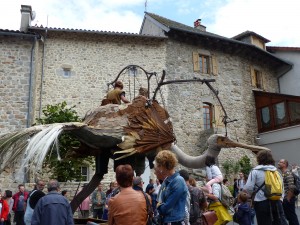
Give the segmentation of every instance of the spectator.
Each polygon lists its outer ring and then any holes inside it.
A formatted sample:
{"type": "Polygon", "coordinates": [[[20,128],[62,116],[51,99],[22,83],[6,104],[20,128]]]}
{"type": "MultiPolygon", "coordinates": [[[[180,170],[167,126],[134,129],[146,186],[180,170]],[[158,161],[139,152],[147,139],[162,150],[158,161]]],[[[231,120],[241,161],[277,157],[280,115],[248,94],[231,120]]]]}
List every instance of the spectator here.
{"type": "Polygon", "coordinates": [[[116,169],[116,179],[120,187],[120,193],[110,199],[108,204],[109,210],[109,215],[108,224],[111,225],[127,224],[134,225],[145,225],[147,221],[147,217],[148,217],[146,200],[143,194],[139,191],[135,191],[132,187],[133,183],[133,179],[134,173],[132,167],[129,165],[119,165],[116,169]]]}
{"type": "Polygon", "coordinates": [[[236,198],[238,194],[239,191],[238,186],[238,179],[236,178],[234,178],[233,194],[233,197],[236,198]]]}
{"type": "Polygon", "coordinates": [[[106,192],[106,197],[111,193],[114,188],[114,181],[112,182],[110,182],[110,184],[109,188],[106,192]]]}
{"type": "Polygon", "coordinates": [[[9,207],[9,211],[6,222],[5,221],[5,225],[11,225],[11,217],[12,209],[14,202],[14,200],[12,198],[12,191],[8,190],[5,190],[4,194],[3,196],[6,201],[7,202],[9,207]]]}
{"type": "Polygon", "coordinates": [[[25,187],[23,184],[19,184],[21,185],[18,185],[19,192],[13,195],[14,204],[12,210],[13,208],[14,214],[14,220],[16,223],[16,225],[25,225],[24,220],[24,212],[25,214],[24,207],[25,203],[28,197],[28,193],[29,192],[25,191],[25,187]]]}
{"type": "Polygon", "coordinates": [[[177,224],[184,223],[185,213],[185,207],[188,190],[184,180],[175,169],[178,161],[174,153],[167,150],[164,150],[159,152],[155,158],[155,165],[154,170],[156,175],[159,180],[163,180],[160,193],[158,197],[158,201],[157,208],[159,215],[162,216],[163,223],[177,224]]]}
{"type": "Polygon", "coordinates": [[[294,178],[291,171],[288,168],[289,164],[287,160],[283,159],[281,159],[278,163],[278,168],[281,172],[282,173],[284,188],[284,197],[282,205],[287,221],[288,219],[289,225],[299,225],[299,222],[296,213],[295,209],[296,197],[299,193],[295,193],[294,178]]]}
{"type": "MultiPolygon", "coordinates": [[[[195,218],[191,215],[191,209],[189,209],[189,222],[188,220],[189,223],[186,222],[186,224],[197,225],[202,225],[203,222],[202,221],[201,217],[204,210],[207,206],[206,196],[205,196],[204,192],[200,189],[191,185],[190,184],[190,178],[189,174],[187,170],[180,170],[179,173],[184,179],[187,185],[189,191],[190,199],[190,200],[194,200],[191,198],[195,198],[197,203],[198,204],[194,204],[199,208],[199,215],[195,218]]],[[[188,206],[190,208],[191,205],[189,201],[188,206]]]]}
{"type": "Polygon", "coordinates": [[[205,160],[206,170],[207,177],[208,183],[207,181],[206,185],[205,185],[209,192],[210,193],[212,193],[212,184],[217,183],[221,183],[223,180],[223,176],[219,168],[216,164],[215,161],[215,157],[208,155],[205,160]]]}
{"type": "Polygon", "coordinates": [[[153,214],[156,210],[156,201],[157,195],[154,194],[155,190],[154,185],[150,183],[149,183],[146,188],[146,191],[145,191],[151,198],[151,202],[153,214]]]}
{"type": "MultiPolygon", "coordinates": [[[[78,209],[78,217],[81,218],[88,218],[89,216],[90,209],[90,205],[91,201],[90,202],[90,198],[88,195],[88,197],[84,199],[82,203],[80,205],[78,209]]],[[[83,188],[88,184],[83,184],[82,188],[83,188]]]]}
{"type": "Polygon", "coordinates": [[[248,202],[248,198],[249,198],[248,194],[245,192],[241,192],[238,194],[237,201],[238,203],[237,210],[234,215],[234,218],[235,216],[237,222],[242,225],[250,225],[252,224],[251,213],[251,208],[248,202]]]}
{"type": "Polygon", "coordinates": [[[47,187],[48,189],[48,194],[39,200],[34,210],[31,224],[34,225],[74,225],[73,216],[72,210],[70,205],[66,198],[64,197],[58,192],[60,187],[58,180],[50,180],[47,187]]]}
{"type": "Polygon", "coordinates": [[[0,189],[0,207],[1,205],[0,210],[0,223],[3,224],[4,224],[5,221],[7,221],[9,212],[9,206],[8,204],[2,196],[1,191],[0,189]]]}
{"type": "Polygon", "coordinates": [[[46,195],[43,192],[43,188],[44,190],[45,185],[44,181],[40,180],[37,180],[37,181],[34,188],[29,194],[29,196],[26,203],[26,207],[24,217],[24,221],[26,225],[31,225],[31,221],[34,210],[35,207],[39,199],[46,195]]]}
{"type": "Polygon", "coordinates": [[[271,153],[271,151],[263,150],[257,154],[257,161],[258,165],[250,173],[248,179],[245,185],[243,190],[247,191],[249,195],[250,194],[255,193],[254,200],[254,207],[256,215],[258,225],[267,225],[280,224],[285,225],[287,224],[283,210],[281,200],[274,201],[276,200],[268,200],[265,196],[263,188],[257,191],[258,187],[262,186],[265,180],[265,171],[269,170],[270,171],[276,171],[275,162],[271,153]]]}
{"type": "Polygon", "coordinates": [[[227,208],[223,206],[219,199],[221,199],[221,185],[217,183],[214,183],[212,186],[212,193],[207,194],[208,201],[210,202],[209,206],[208,207],[209,210],[213,210],[216,212],[218,219],[214,225],[222,225],[227,223],[230,221],[232,221],[232,217],[228,212],[227,208]]]}
{"type": "Polygon", "coordinates": [[[102,218],[104,209],[106,200],[106,196],[104,192],[102,190],[102,184],[100,183],[97,188],[92,194],[92,199],[91,197],[92,202],[93,214],[93,218],[103,219],[102,218]]]}
{"type": "Polygon", "coordinates": [[[239,174],[239,180],[238,178],[237,184],[238,192],[241,192],[243,190],[244,186],[246,183],[244,176],[244,174],[245,173],[241,172],[239,174]]]}
{"type": "Polygon", "coordinates": [[[228,187],[229,186],[229,182],[228,179],[224,178],[226,179],[223,179],[223,184],[228,187]]]}
{"type": "Polygon", "coordinates": [[[65,197],[67,200],[68,198],[69,191],[67,190],[63,190],[61,193],[61,195],[65,197]]]}
{"type": "Polygon", "coordinates": [[[102,218],[104,219],[102,220],[108,220],[108,207],[109,199],[119,193],[119,186],[117,182],[115,181],[111,182],[113,183],[112,189],[113,188],[111,192],[106,198],[105,206],[102,218]]]}

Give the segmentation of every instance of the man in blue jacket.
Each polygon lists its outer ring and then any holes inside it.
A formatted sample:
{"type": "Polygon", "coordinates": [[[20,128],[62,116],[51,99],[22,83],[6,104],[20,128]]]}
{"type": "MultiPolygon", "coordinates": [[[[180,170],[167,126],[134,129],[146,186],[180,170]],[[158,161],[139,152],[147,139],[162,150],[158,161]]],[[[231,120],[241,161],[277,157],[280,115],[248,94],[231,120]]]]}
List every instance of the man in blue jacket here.
{"type": "Polygon", "coordinates": [[[56,180],[50,180],[48,184],[48,194],[40,199],[35,207],[34,212],[32,218],[31,225],[55,225],[53,224],[62,225],[74,225],[73,216],[70,204],[69,204],[68,200],[59,193],[58,194],[59,188],[59,182],[56,180]]]}

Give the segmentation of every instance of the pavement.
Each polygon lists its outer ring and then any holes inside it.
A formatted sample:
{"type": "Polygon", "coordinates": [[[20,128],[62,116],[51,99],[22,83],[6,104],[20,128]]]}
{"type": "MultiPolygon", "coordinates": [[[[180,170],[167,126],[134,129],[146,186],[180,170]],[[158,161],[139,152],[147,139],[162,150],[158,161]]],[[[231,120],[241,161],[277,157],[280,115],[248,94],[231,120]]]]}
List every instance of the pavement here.
{"type": "MultiPolygon", "coordinates": [[[[297,207],[296,205],[296,213],[298,217],[299,222],[300,220],[300,200],[297,207]]],[[[239,224],[232,222],[234,221],[232,221],[227,224],[229,225],[237,225],[239,224]]],[[[256,218],[255,219],[255,225],[257,225],[256,218]]]]}

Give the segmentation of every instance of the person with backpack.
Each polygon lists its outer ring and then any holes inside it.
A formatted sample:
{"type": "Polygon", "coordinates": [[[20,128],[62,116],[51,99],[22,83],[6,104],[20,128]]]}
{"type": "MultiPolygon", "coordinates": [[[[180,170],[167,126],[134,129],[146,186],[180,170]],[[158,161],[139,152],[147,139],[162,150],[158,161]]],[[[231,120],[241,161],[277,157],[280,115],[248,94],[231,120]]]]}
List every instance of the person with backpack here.
{"type": "Polygon", "coordinates": [[[251,225],[252,223],[251,212],[251,208],[247,198],[249,198],[247,193],[242,191],[242,192],[239,193],[237,197],[237,203],[238,203],[236,211],[233,216],[233,218],[234,222],[235,222],[242,225],[251,225]]]}
{"type": "Polygon", "coordinates": [[[288,161],[284,159],[281,159],[278,163],[278,169],[281,171],[283,179],[284,189],[284,197],[282,205],[287,221],[288,219],[289,225],[299,225],[299,222],[296,214],[295,207],[296,197],[299,193],[299,192],[294,184],[294,177],[292,173],[293,172],[288,169],[288,161]]]}
{"type": "Polygon", "coordinates": [[[207,206],[207,202],[206,197],[203,191],[199,188],[190,185],[189,180],[189,174],[187,170],[183,169],[179,171],[180,176],[183,177],[187,185],[189,193],[188,203],[188,207],[187,205],[189,215],[188,217],[188,221],[190,225],[202,225],[202,220],[201,218],[203,211],[207,206]]]}
{"type": "Polygon", "coordinates": [[[275,166],[275,161],[272,156],[271,151],[265,150],[261,150],[257,155],[257,161],[258,165],[251,171],[249,175],[246,183],[243,189],[245,191],[249,194],[252,194],[253,199],[253,203],[256,215],[258,225],[287,225],[287,224],[283,210],[281,200],[280,200],[283,196],[283,187],[282,178],[275,166]],[[272,185],[269,184],[269,179],[274,181],[272,185]],[[275,179],[270,179],[272,177],[275,179]]]}

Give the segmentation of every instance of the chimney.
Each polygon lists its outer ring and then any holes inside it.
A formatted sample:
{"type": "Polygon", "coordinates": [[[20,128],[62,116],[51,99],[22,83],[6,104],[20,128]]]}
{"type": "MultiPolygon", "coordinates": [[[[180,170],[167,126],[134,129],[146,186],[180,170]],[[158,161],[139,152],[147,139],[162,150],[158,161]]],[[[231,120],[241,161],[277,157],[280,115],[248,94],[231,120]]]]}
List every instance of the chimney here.
{"type": "Polygon", "coordinates": [[[202,31],[206,31],[206,27],[201,24],[201,19],[197,19],[194,23],[194,28],[196,28],[202,31]]]}
{"type": "Polygon", "coordinates": [[[34,20],[35,14],[35,12],[33,12],[31,6],[29,5],[21,5],[21,20],[20,31],[25,32],[27,32],[29,27],[30,27],[32,19],[33,20],[34,20]]]}

